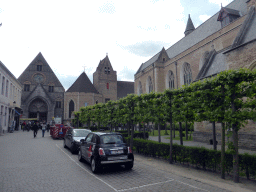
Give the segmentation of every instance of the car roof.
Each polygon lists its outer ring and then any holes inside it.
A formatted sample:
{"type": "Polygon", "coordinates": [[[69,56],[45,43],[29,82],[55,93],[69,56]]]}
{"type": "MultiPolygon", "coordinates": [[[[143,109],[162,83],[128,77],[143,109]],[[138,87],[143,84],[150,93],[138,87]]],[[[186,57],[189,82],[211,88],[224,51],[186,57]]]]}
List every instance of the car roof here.
{"type": "Polygon", "coordinates": [[[92,131],[88,129],[78,129],[70,128],[73,130],[86,130],[90,132],[92,131]]]}
{"type": "Polygon", "coordinates": [[[107,133],[103,132],[92,132],[95,134],[99,136],[106,135],[122,135],[120,133],[112,132],[107,133]]]}

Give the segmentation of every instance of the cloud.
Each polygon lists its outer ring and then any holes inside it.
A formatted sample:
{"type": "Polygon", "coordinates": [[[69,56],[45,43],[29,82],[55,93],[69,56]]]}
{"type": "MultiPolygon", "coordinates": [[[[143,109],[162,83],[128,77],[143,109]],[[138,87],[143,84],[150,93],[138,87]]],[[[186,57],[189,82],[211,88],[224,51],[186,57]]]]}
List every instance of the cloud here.
{"type": "Polygon", "coordinates": [[[134,79],[134,74],[137,72],[133,70],[128,68],[126,65],[117,75],[117,79],[119,80],[126,81],[133,81],[134,79]]]}
{"type": "Polygon", "coordinates": [[[124,46],[120,46],[124,49],[127,50],[131,53],[136,55],[139,56],[145,57],[152,56],[160,51],[166,43],[165,43],[161,41],[143,41],[145,42],[140,42],[130,45],[124,46]]]}
{"type": "Polygon", "coordinates": [[[99,13],[105,13],[112,14],[116,12],[115,10],[115,6],[111,3],[108,2],[104,4],[105,5],[100,6],[99,11],[99,13]]]}
{"type": "Polygon", "coordinates": [[[208,15],[199,15],[199,19],[203,22],[204,22],[210,18],[212,16],[208,15]]]}

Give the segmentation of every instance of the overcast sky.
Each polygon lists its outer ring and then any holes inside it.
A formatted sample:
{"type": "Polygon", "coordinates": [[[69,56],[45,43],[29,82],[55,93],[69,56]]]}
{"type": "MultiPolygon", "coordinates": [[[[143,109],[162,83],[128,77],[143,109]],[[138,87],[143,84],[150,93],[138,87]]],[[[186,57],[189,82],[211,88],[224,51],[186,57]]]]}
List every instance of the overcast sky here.
{"type": "Polygon", "coordinates": [[[2,25],[0,28],[0,59],[11,72],[18,78],[40,51],[61,82],[65,89],[69,88],[84,70],[83,66],[86,66],[85,71],[92,82],[92,76],[101,59],[104,59],[107,52],[114,70],[117,71],[117,76],[118,80],[129,81],[134,81],[134,75],[142,63],[147,61],[164,47],[167,49],[183,37],[189,13],[196,28],[197,27],[220,10],[221,2],[224,7],[233,0],[131,0],[127,1],[121,0],[114,0],[110,1],[104,0],[91,1],[87,0],[16,0],[1,0],[0,7],[0,22],[2,25]]]}

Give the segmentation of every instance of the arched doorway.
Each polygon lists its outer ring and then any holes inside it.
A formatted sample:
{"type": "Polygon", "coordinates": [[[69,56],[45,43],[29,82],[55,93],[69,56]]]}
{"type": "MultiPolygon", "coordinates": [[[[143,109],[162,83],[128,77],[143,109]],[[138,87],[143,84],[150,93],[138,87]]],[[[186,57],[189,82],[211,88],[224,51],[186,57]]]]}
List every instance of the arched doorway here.
{"type": "Polygon", "coordinates": [[[47,122],[47,117],[48,107],[46,102],[39,98],[37,98],[33,100],[30,104],[28,109],[29,113],[29,118],[38,118],[39,121],[43,121],[47,122]]]}

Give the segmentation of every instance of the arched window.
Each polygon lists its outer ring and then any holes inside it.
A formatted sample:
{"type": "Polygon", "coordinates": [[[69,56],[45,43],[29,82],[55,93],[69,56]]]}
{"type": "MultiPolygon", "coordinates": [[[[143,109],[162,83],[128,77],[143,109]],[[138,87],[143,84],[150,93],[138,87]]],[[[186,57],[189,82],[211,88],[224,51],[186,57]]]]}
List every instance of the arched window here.
{"type": "Polygon", "coordinates": [[[153,85],[151,77],[149,76],[147,80],[147,92],[149,93],[153,91],[153,85]]]}
{"type": "Polygon", "coordinates": [[[138,88],[138,95],[142,94],[142,86],[141,81],[139,81],[138,88]]]}
{"type": "Polygon", "coordinates": [[[166,85],[167,89],[174,89],[175,88],[174,85],[174,75],[172,71],[170,70],[169,72],[168,70],[167,79],[166,85]]]}
{"type": "Polygon", "coordinates": [[[190,66],[190,64],[186,63],[184,65],[183,71],[184,69],[183,73],[184,77],[184,85],[189,84],[192,82],[192,74],[190,66]]]}
{"type": "Polygon", "coordinates": [[[71,115],[74,110],[74,103],[72,99],[69,103],[69,118],[71,118],[71,115]]]}

